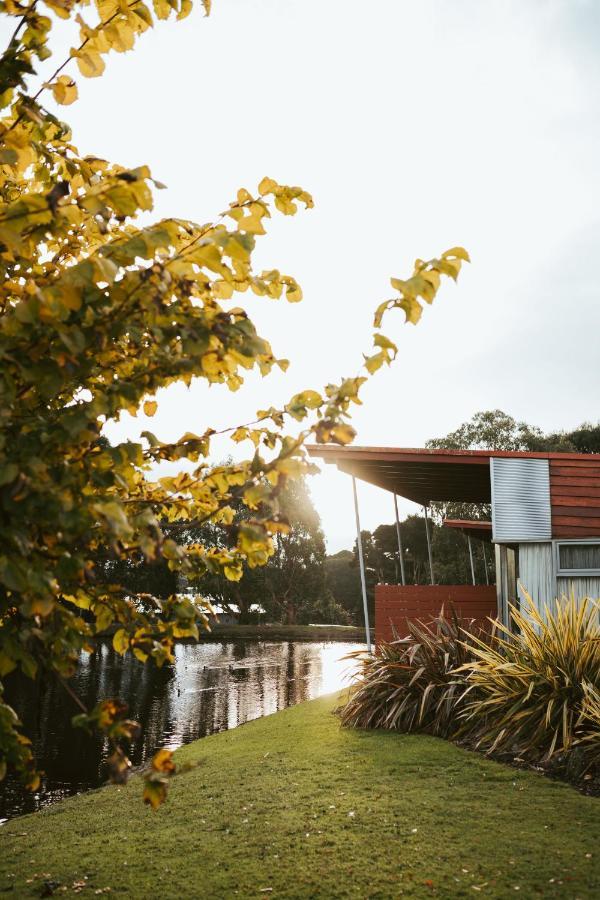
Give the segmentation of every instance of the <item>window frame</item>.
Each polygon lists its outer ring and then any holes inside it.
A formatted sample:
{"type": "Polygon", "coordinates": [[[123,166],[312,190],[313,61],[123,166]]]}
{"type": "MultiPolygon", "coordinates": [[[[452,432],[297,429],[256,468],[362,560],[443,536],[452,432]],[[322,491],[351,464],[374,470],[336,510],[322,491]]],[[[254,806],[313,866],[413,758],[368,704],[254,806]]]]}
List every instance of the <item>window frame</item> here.
{"type": "Polygon", "coordinates": [[[560,567],[560,547],[565,546],[596,545],[600,547],[600,537],[594,538],[583,538],[563,539],[553,540],[553,558],[555,575],[558,577],[600,576],[600,567],[579,569],[565,569],[560,567]]]}

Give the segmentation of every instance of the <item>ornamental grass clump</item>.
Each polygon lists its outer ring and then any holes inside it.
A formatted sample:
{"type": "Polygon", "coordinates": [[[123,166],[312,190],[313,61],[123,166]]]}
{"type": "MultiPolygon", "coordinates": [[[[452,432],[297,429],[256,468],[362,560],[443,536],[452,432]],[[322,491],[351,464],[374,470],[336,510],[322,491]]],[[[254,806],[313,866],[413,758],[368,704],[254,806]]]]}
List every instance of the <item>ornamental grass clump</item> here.
{"type": "Polygon", "coordinates": [[[579,726],[579,745],[587,762],[587,767],[600,768],[600,689],[588,683],[583,683],[584,698],[579,726]]]}
{"type": "Polygon", "coordinates": [[[511,614],[516,633],[498,623],[499,633],[492,645],[477,641],[470,649],[473,657],[462,670],[471,689],[462,717],[478,748],[491,752],[516,752],[522,757],[544,761],[569,753],[578,742],[591,753],[600,747],[600,630],[598,620],[599,602],[587,599],[577,602],[574,597],[558,601],[552,610],[545,606],[543,615],[537,609],[528,595],[521,611],[513,608],[511,614]]]}
{"type": "Polygon", "coordinates": [[[349,656],[359,661],[357,684],[353,689],[346,705],[339,710],[343,725],[366,728],[384,728],[406,732],[417,731],[444,737],[453,737],[459,728],[458,714],[464,707],[470,687],[466,682],[464,666],[472,660],[474,641],[479,646],[485,646],[486,639],[483,632],[477,639],[469,631],[473,624],[472,620],[462,620],[452,611],[450,617],[446,617],[443,610],[431,624],[416,622],[408,624],[409,634],[407,639],[380,643],[372,656],[359,652],[349,656]]]}

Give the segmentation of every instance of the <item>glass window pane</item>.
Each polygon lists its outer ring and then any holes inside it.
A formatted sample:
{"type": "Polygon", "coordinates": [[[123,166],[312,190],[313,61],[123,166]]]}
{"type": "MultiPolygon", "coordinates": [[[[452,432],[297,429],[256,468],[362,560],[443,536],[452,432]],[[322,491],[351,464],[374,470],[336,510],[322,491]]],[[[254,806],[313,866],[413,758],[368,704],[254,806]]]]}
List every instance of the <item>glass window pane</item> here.
{"type": "Polygon", "coordinates": [[[591,569],[600,569],[600,544],[564,544],[559,546],[559,565],[560,569],[568,570],[591,569]]]}

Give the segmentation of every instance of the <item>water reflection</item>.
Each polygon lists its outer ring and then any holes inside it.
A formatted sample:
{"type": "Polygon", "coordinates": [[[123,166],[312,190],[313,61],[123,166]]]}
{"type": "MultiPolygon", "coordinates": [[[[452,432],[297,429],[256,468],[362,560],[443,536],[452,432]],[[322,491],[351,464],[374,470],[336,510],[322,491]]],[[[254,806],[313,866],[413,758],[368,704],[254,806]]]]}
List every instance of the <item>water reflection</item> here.
{"type": "MultiPolygon", "coordinates": [[[[142,734],[131,748],[130,757],[134,765],[140,765],[160,747],[174,749],[193,740],[338,689],[347,683],[348,663],[341,658],[359,645],[344,643],[247,641],[176,645],[174,664],[159,669],[141,664],[131,657],[120,658],[108,644],[102,644],[91,654],[83,654],[71,685],[89,709],[106,697],[119,697],[128,703],[130,716],[142,724],[142,734]]],[[[7,679],[6,698],[17,711],[34,746],[38,765],[45,773],[41,789],[33,795],[8,778],[0,790],[0,819],[35,810],[54,800],[101,784],[107,748],[102,740],[71,728],[71,717],[80,710],[58,684],[40,685],[21,678],[7,679]]]]}

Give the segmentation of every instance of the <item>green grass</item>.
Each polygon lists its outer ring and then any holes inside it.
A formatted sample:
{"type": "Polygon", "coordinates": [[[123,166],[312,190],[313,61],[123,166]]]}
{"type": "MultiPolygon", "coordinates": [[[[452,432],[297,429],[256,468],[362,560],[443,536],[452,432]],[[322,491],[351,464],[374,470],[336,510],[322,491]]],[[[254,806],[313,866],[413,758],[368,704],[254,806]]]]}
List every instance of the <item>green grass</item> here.
{"type": "Polygon", "coordinates": [[[43,880],[59,881],[68,894],[84,881],[83,895],[111,888],[112,895],[144,898],[319,897],[518,897],[592,898],[600,896],[600,802],[535,774],[514,770],[432,737],[341,729],[332,713],[337,697],[328,697],[301,705],[230,731],[197,741],[177,752],[179,762],[197,762],[196,768],[175,777],[167,804],[154,813],[141,803],[141,783],[134,778],[126,788],[109,787],[65,801],[36,814],[17,819],[0,828],[0,888],[14,897],[40,896],[43,880]]]}

